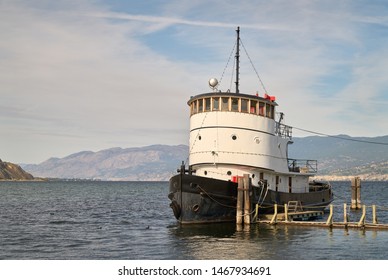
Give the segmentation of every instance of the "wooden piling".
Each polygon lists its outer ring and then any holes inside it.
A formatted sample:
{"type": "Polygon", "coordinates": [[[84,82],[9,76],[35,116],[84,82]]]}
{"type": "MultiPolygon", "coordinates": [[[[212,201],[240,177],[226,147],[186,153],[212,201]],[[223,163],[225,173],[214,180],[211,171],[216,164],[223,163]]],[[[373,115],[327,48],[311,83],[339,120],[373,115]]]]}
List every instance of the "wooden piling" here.
{"type": "Polygon", "coordinates": [[[258,220],[259,212],[259,204],[256,204],[256,209],[255,213],[256,221],[258,220]]]}
{"type": "Polygon", "coordinates": [[[284,206],[284,216],[285,222],[288,222],[288,204],[285,203],[284,206]]]}
{"type": "Polygon", "coordinates": [[[249,175],[250,174],[244,174],[243,178],[244,190],[244,223],[245,225],[249,225],[251,222],[251,202],[250,198],[251,182],[249,175]]]}
{"type": "Polygon", "coordinates": [[[365,225],[366,211],[366,205],[363,205],[362,208],[362,215],[359,222],[358,221],[358,226],[361,227],[363,227],[365,225]]]}
{"type": "Polygon", "coordinates": [[[352,195],[351,200],[351,208],[352,210],[361,209],[362,205],[361,204],[361,179],[358,177],[353,177],[351,181],[351,191],[352,195]]]}
{"type": "Polygon", "coordinates": [[[244,181],[242,177],[239,177],[238,180],[238,184],[237,199],[237,203],[236,220],[236,224],[242,224],[243,222],[243,216],[244,190],[244,181]]]}
{"type": "Polygon", "coordinates": [[[374,224],[378,224],[377,216],[376,211],[376,205],[372,205],[372,223],[374,224]]]}
{"type": "Polygon", "coordinates": [[[347,208],[347,204],[345,202],[343,208],[344,212],[344,216],[343,214],[344,218],[344,225],[347,226],[348,222],[347,208]]]}
{"type": "Polygon", "coordinates": [[[326,225],[331,226],[332,226],[333,222],[333,206],[331,203],[329,208],[330,210],[329,216],[327,220],[326,225]]]}
{"type": "Polygon", "coordinates": [[[356,177],[357,185],[356,184],[357,192],[356,190],[357,196],[356,201],[357,199],[357,205],[358,209],[361,209],[362,206],[361,201],[361,179],[358,177],[356,177]]]}
{"type": "Polygon", "coordinates": [[[278,209],[278,205],[276,204],[274,204],[274,214],[270,222],[270,224],[276,224],[277,220],[278,209]]]}

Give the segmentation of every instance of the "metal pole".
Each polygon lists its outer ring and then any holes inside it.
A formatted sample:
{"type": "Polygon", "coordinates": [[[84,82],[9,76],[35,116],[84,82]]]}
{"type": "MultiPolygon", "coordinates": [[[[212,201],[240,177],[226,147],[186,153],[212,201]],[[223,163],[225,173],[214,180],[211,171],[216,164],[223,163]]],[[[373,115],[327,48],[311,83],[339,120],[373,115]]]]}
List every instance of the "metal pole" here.
{"type": "Polygon", "coordinates": [[[237,27],[237,31],[236,29],[237,35],[237,43],[235,59],[236,59],[236,83],[235,81],[236,87],[236,94],[240,93],[239,92],[239,56],[240,58],[239,52],[240,34],[240,27],[237,27]]]}

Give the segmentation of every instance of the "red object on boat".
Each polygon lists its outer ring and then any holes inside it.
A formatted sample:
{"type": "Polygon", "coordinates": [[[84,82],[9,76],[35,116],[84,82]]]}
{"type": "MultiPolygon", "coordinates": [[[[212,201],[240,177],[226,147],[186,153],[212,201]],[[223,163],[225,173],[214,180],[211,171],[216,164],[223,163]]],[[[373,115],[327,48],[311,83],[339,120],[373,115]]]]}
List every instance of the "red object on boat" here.
{"type": "Polygon", "coordinates": [[[243,176],[232,176],[232,182],[237,183],[238,183],[238,178],[243,178],[243,176]]]}
{"type": "Polygon", "coordinates": [[[272,102],[273,102],[277,99],[276,98],[275,96],[271,96],[266,94],[264,94],[264,98],[271,101],[272,102]]]}

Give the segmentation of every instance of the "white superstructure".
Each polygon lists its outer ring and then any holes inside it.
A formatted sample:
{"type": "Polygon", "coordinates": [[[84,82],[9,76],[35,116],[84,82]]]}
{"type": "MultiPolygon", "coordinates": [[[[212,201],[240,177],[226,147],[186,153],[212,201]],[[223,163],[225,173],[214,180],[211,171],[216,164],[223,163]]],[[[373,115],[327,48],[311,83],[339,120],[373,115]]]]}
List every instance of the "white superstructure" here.
{"type": "Polygon", "coordinates": [[[309,191],[309,177],[316,172],[316,161],[296,161],[288,159],[288,144],[292,143],[291,127],[282,124],[282,113],[279,121],[275,121],[277,103],[274,97],[265,95],[264,97],[253,95],[240,94],[225,92],[212,92],[192,97],[188,102],[190,109],[190,142],[189,161],[190,167],[198,176],[235,181],[237,177],[249,172],[253,185],[258,185],[262,182],[266,181],[270,189],[281,192],[290,192],[296,193],[309,191]]]}

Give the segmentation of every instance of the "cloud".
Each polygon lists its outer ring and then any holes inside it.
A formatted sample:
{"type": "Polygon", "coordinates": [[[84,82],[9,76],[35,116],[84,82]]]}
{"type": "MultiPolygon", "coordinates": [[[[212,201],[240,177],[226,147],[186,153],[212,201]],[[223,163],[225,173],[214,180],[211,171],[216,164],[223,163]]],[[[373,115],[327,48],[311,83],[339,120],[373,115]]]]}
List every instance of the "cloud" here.
{"type": "MultiPolygon", "coordinates": [[[[145,144],[166,143],[163,134],[143,139],[131,133],[145,126],[151,131],[156,127],[172,128],[183,123],[176,116],[185,113],[185,106],[176,106],[185,103],[186,96],[176,96],[180,89],[174,81],[184,79],[189,75],[186,70],[151,51],[131,36],[134,27],[130,25],[120,25],[104,20],[81,16],[77,12],[58,10],[44,10],[32,8],[16,3],[1,11],[1,18],[8,24],[0,26],[0,34],[3,39],[0,43],[0,72],[5,74],[0,76],[2,103],[2,110],[0,117],[2,123],[1,136],[5,148],[13,145],[14,138],[23,134],[27,143],[33,135],[46,135],[48,140],[53,135],[76,135],[91,141],[91,149],[105,148],[107,141],[113,143],[115,138],[122,143],[121,137],[125,136],[128,146],[145,144]],[[168,113],[173,107],[177,115],[168,113]],[[35,131],[27,136],[23,131],[35,131]]],[[[20,146],[1,150],[1,154],[11,154],[13,150],[15,158],[22,158],[24,144],[20,146]]],[[[69,152],[68,146],[76,150],[76,145],[63,141],[60,154],[69,152]]],[[[44,160],[52,150],[45,150],[47,146],[36,146],[41,152],[40,160],[44,160]]],[[[185,140],[185,135],[171,142],[178,144],[185,140]]],[[[95,6],[89,6],[87,10],[93,10],[95,6]]],[[[82,149],[86,143],[81,143],[82,149]]]]}
{"type": "MultiPolygon", "coordinates": [[[[385,27],[387,23],[386,9],[373,0],[363,9],[353,1],[238,1],[156,1],[149,4],[118,2],[120,6],[114,8],[112,2],[78,1],[1,1],[0,16],[3,22],[0,26],[0,79],[1,89],[0,136],[6,148],[0,148],[0,154],[16,161],[42,161],[53,155],[62,156],[84,149],[96,150],[119,145],[125,147],[159,143],[166,144],[187,143],[188,119],[186,101],[192,95],[208,91],[207,80],[212,76],[220,78],[235,40],[234,30],[239,25],[244,44],[269,93],[278,97],[280,111],[285,111],[288,124],[329,134],[372,135],[384,134],[387,129],[386,122],[378,121],[387,116],[381,105],[387,102],[385,95],[387,86],[384,74],[387,64],[385,27]],[[360,116],[360,112],[366,110],[368,115],[360,116]]],[[[264,93],[247,57],[241,57],[241,90],[246,93],[264,93]]],[[[231,70],[227,70],[220,89],[230,89],[231,70]]]]}

